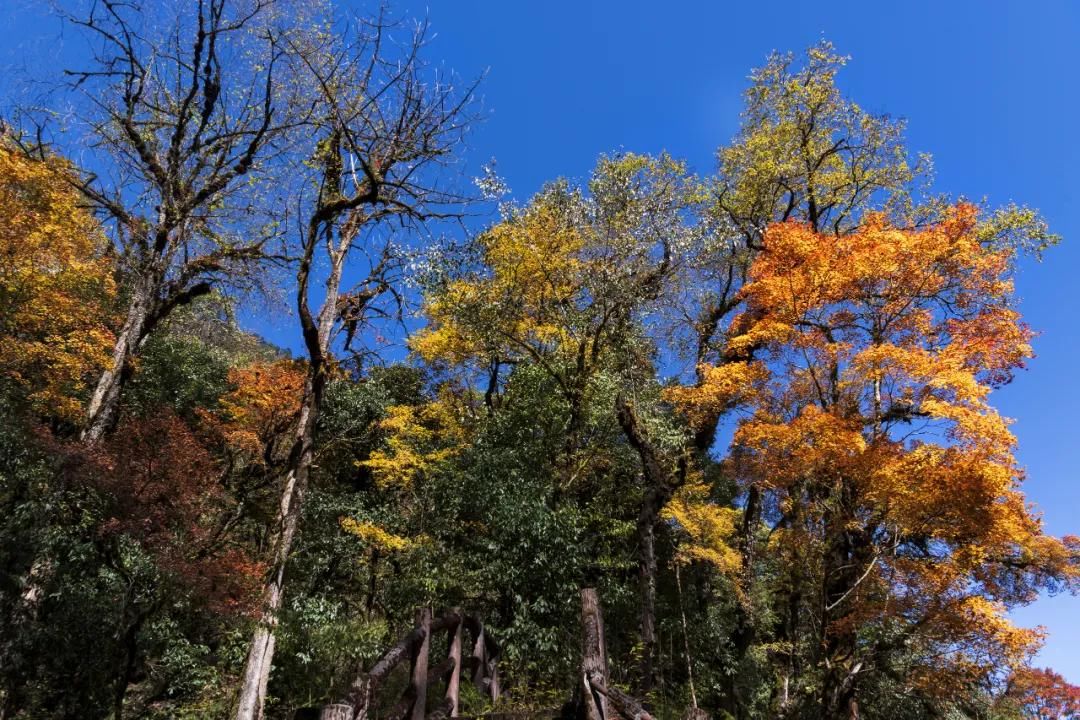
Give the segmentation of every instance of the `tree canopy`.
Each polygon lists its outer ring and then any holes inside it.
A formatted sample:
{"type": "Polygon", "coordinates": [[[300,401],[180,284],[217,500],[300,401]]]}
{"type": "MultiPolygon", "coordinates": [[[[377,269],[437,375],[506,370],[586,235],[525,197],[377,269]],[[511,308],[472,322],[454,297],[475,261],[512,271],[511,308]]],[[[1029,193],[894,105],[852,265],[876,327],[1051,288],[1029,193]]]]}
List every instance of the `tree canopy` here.
{"type": "Polygon", "coordinates": [[[1039,214],[1026,206],[977,204],[933,190],[929,156],[911,153],[900,120],[867,112],[835,84],[847,60],[824,41],[799,54],[773,54],[750,76],[740,130],[705,174],[667,153],[612,152],[585,179],[553,178],[532,197],[485,200],[455,172],[476,116],[476,86],[447,74],[429,56],[426,25],[348,14],[326,2],[199,0],[154,6],[101,1],[66,17],[98,50],[68,76],[80,117],[71,127],[3,125],[0,159],[0,718],[305,718],[454,716],[593,717],[600,706],[629,720],[691,718],[1038,718],[1080,718],[1080,689],[1032,661],[1044,631],[1015,626],[1009,613],[1048,592],[1080,590],[1080,539],[1050,536],[1025,496],[1015,436],[993,401],[1034,354],[1014,284],[1017,263],[1058,241],[1039,214]],[[236,318],[260,303],[291,325],[296,355],[244,329],[236,318]],[[447,700],[437,707],[435,684],[448,678],[447,700]],[[388,335],[406,351],[384,353],[388,335]]]}

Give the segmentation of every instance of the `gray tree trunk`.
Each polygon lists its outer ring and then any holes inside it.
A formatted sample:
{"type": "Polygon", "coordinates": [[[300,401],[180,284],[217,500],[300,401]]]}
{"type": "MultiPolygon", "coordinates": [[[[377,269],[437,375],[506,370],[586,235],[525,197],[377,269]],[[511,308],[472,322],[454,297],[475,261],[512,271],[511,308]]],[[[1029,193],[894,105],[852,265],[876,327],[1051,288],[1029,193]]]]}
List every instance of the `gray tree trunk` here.
{"type": "Polygon", "coordinates": [[[306,400],[301,412],[296,439],[301,445],[298,460],[286,476],[275,523],[279,529],[272,562],[272,573],[264,590],[260,621],[254,633],[247,658],[237,713],[236,720],[261,720],[275,645],[275,633],[283,600],[285,571],[299,522],[312,454],[311,443],[315,414],[312,401],[306,400]]]}
{"type": "Polygon", "coordinates": [[[99,378],[87,407],[85,425],[82,435],[83,440],[92,444],[98,443],[115,423],[123,387],[127,379],[127,369],[137,348],[145,336],[155,294],[155,284],[151,278],[141,278],[133,290],[124,324],[117,336],[109,366],[99,378]]]}
{"type": "Polygon", "coordinates": [[[325,283],[326,293],[318,318],[318,347],[310,349],[309,370],[301,412],[296,429],[294,446],[290,455],[275,524],[278,530],[269,579],[264,589],[261,614],[250,645],[234,720],[262,720],[267,688],[275,646],[275,633],[283,600],[285,572],[299,523],[313,457],[314,430],[319,415],[326,378],[325,364],[336,319],[341,277],[347,244],[343,241],[342,248],[332,258],[331,271],[325,283]]]}
{"type": "Polygon", "coordinates": [[[583,700],[585,707],[587,720],[606,720],[609,716],[606,697],[602,694],[594,691],[592,679],[599,681],[606,686],[607,682],[607,663],[602,614],[596,588],[582,588],[581,592],[583,640],[582,661],[583,700]]]}

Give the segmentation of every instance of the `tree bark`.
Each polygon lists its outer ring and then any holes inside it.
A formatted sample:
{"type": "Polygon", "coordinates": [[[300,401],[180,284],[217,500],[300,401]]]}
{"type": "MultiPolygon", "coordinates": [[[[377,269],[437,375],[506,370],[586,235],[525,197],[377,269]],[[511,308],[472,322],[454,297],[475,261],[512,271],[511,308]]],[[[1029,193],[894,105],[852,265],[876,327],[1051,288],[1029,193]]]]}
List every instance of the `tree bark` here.
{"type": "Polygon", "coordinates": [[[135,668],[138,650],[138,634],[147,615],[140,613],[136,619],[127,626],[123,633],[123,642],[120,661],[114,688],[113,699],[113,720],[123,720],[123,710],[128,687],[135,668]]]}
{"type": "Polygon", "coordinates": [[[283,601],[285,571],[298,526],[312,457],[312,441],[317,410],[312,391],[307,390],[297,431],[297,459],[291,464],[285,479],[275,522],[279,529],[274,551],[270,578],[264,590],[260,617],[249,648],[236,716],[237,720],[260,720],[276,643],[275,634],[283,601]]]}
{"type": "Polygon", "coordinates": [[[118,417],[123,389],[131,377],[132,363],[142,345],[158,325],[177,309],[212,291],[212,283],[206,280],[180,286],[167,285],[161,268],[165,260],[159,256],[142,269],[132,289],[125,321],[115,341],[110,365],[100,376],[87,406],[82,440],[94,445],[115,427],[118,417]]]}
{"type": "Polygon", "coordinates": [[[157,288],[153,278],[141,276],[133,289],[124,324],[117,336],[109,366],[100,376],[88,404],[82,439],[91,444],[97,444],[114,425],[117,419],[122,389],[128,378],[130,364],[136,350],[144,338],[157,288]]]}
{"type": "Polygon", "coordinates": [[[642,694],[650,693],[655,686],[656,624],[656,601],[658,566],[655,547],[655,537],[661,511],[672,496],[680,479],[664,465],[659,452],[652,443],[631,404],[621,397],[617,400],[617,416],[628,442],[638,453],[641,460],[644,488],[637,523],[640,612],[640,636],[643,648],[639,671],[639,688],[642,694]]]}
{"type": "Polygon", "coordinates": [[[278,530],[272,561],[271,573],[264,589],[260,617],[253,635],[245,667],[235,720],[261,720],[275,646],[275,633],[283,600],[285,573],[300,519],[314,453],[313,444],[315,427],[321,407],[326,381],[326,360],[336,319],[341,277],[345,256],[346,241],[332,258],[331,269],[325,283],[326,292],[317,325],[311,322],[306,296],[311,267],[310,252],[299,273],[297,298],[302,320],[305,324],[305,338],[309,355],[308,376],[292,449],[290,453],[275,523],[278,530]]]}
{"type": "Polygon", "coordinates": [[[471,656],[472,677],[471,679],[473,684],[481,694],[485,694],[486,689],[484,685],[485,674],[487,663],[487,658],[485,636],[485,630],[482,622],[478,621],[474,633],[474,644],[471,656]]]}
{"type": "Polygon", "coordinates": [[[607,700],[604,695],[595,691],[593,685],[595,681],[607,685],[607,663],[602,614],[596,588],[581,588],[583,644],[582,653],[582,681],[583,699],[587,720],[606,720],[608,716],[607,700]]]}
{"type": "MultiPolygon", "coordinates": [[[[739,683],[741,666],[757,638],[757,630],[749,600],[735,602],[734,609],[732,640],[733,656],[737,671],[727,675],[723,682],[723,697],[721,708],[740,720],[747,717],[746,701],[739,683]]],[[[740,556],[740,580],[744,596],[749,596],[754,583],[755,533],[760,519],[761,503],[761,493],[757,485],[752,485],[748,490],[739,532],[738,545],[740,556]]]]}
{"type": "Polygon", "coordinates": [[[685,609],[683,605],[683,592],[679,565],[676,561],[675,566],[675,574],[679,605],[682,632],[683,646],[686,662],[688,683],[692,704],[692,710],[698,710],[698,702],[694,678],[693,667],[694,667],[689,640],[688,625],[686,617],[685,609]]]}
{"type": "Polygon", "coordinates": [[[655,551],[655,517],[651,509],[643,506],[638,525],[640,614],[640,632],[642,648],[639,671],[639,687],[642,694],[649,694],[655,686],[655,659],[657,643],[656,630],[656,590],[658,569],[655,551]]]}
{"type": "MultiPolygon", "coordinates": [[[[869,543],[859,533],[847,529],[848,513],[844,513],[828,522],[824,569],[824,580],[818,608],[820,626],[827,629],[822,639],[821,650],[826,671],[822,683],[822,695],[823,717],[838,720],[858,717],[856,690],[862,664],[858,659],[858,648],[856,634],[850,623],[836,623],[847,618],[845,601],[858,585],[864,571],[869,571],[872,562],[866,556],[869,543]]],[[[850,490],[840,492],[841,499],[850,501],[850,490]]]]}

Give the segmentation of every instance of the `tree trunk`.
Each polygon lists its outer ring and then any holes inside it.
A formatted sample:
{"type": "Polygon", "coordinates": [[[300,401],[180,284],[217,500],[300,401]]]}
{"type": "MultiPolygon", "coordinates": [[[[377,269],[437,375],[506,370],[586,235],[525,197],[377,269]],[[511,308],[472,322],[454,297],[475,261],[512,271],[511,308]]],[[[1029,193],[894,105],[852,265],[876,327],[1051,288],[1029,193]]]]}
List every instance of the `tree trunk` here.
{"type": "Polygon", "coordinates": [[[617,417],[628,441],[637,451],[641,461],[644,487],[637,523],[640,611],[640,633],[642,652],[639,674],[639,689],[643,695],[652,691],[655,686],[656,624],[656,598],[658,567],[655,546],[655,536],[660,514],[681,481],[681,474],[674,473],[665,464],[658,449],[652,443],[638,417],[635,408],[622,397],[617,402],[617,417]]]}
{"type": "Polygon", "coordinates": [[[307,290],[311,267],[309,262],[304,264],[298,274],[298,288],[297,299],[309,356],[308,374],[294,441],[287,463],[287,470],[275,523],[277,533],[270,576],[264,591],[260,618],[252,639],[245,667],[235,720],[262,720],[265,700],[275,646],[275,633],[283,597],[285,572],[300,518],[314,452],[313,440],[326,382],[326,363],[333,329],[337,319],[341,277],[347,244],[343,239],[341,248],[332,258],[331,269],[325,283],[326,292],[316,325],[312,322],[308,307],[307,290]]]}
{"type": "Polygon", "coordinates": [[[856,690],[862,664],[859,658],[859,646],[854,624],[850,621],[850,603],[856,602],[857,595],[852,595],[874,566],[874,558],[870,556],[871,543],[862,531],[851,529],[854,512],[848,508],[856,507],[856,491],[850,483],[844,482],[833,494],[838,507],[833,516],[826,519],[822,582],[818,603],[818,626],[824,630],[820,645],[826,671],[822,683],[823,716],[834,720],[845,720],[858,717],[856,690]]]}
{"type": "Polygon", "coordinates": [[[643,506],[638,525],[639,556],[640,612],[640,631],[642,647],[642,654],[640,662],[640,692],[645,695],[652,691],[655,685],[655,668],[654,661],[657,643],[656,632],[656,602],[657,562],[655,550],[655,514],[652,508],[643,506]]]}
{"type": "Polygon", "coordinates": [[[827,670],[823,685],[821,704],[821,716],[826,720],[858,720],[859,714],[856,691],[856,685],[860,664],[856,663],[853,668],[831,668],[827,670]]]}
{"type": "Polygon", "coordinates": [[[278,529],[269,581],[264,589],[260,617],[249,648],[235,720],[262,720],[262,711],[275,645],[275,632],[283,599],[285,571],[299,522],[313,453],[312,442],[317,411],[315,394],[309,382],[296,433],[296,444],[290,458],[289,468],[285,479],[275,523],[278,529]]]}
{"type": "Polygon", "coordinates": [[[688,685],[691,697],[692,705],[692,710],[698,710],[698,702],[694,680],[693,667],[694,667],[689,640],[688,625],[686,617],[685,609],[683,605],[683,592],[680,569],[678,562],[674,566],[682,631],[683,647],[686,662],[688,685]]]}
{"type": "Polygon", "coordinates": [[[128,687],[136,665],[138,650],[138,635],[146,616],[141,613],[138,618],[127,627],[123,634],[123,644],[113,694],[113,720],[122,720],[124,705],[128,687]]]}
{"type": "Polygon", "coordinates": [[[598,681],[607,687],[607,663],[602,614],[596,588],[584,588],[580,590],[582,606],[582,625],[583,633],[582,666],[583,699],[587,720],[604,720],[608,717],[607,698],[593,689],[593,680],[598,681]]]}
{"type": "Polygon", "coordinates": [[[475,631],[474,645],[472,653],[472,681],[478,692],[482,695],[486,693],[486,689],[484,683],[486,671],[488,663],[486,638],[486,634],[483,623],[477,619],[475,631]]]}
{"type": "Polygon", "coordinates": [[[98,443],[114,425],[117,419],[122,389],[128,378],[128,370],[134,353],[145,336],[157,285],[151,278],[140,278],[133,290],[124,324],[117,336],[109,366],[99,378],[87,407],[85,425],[82,435],[83,440],[92,444],[98,443]]]}
{"type": "Polygon", "coordinates": [[[501,691],[497,660],[497,656],[493,655],[489,653],[488,659],[489,681],[489,693],[492,703],[497,703],[501,695],[501,691]]]}

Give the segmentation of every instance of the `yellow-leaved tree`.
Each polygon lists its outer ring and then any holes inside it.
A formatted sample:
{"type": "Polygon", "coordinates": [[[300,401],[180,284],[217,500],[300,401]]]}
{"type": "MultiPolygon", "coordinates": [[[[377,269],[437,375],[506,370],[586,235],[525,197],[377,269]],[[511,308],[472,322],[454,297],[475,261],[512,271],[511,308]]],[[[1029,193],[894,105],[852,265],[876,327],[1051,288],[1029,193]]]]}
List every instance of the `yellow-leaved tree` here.
{"type": "Polygon", "coordinates": [[[116,292],[108,244],[97,221],[80,203],[80,196],[72,184],[72,169],[58,157],[29,157],[5,141],[0,143],[0,206],[4,213],[0,228],[0,373],[21,388],[37,413],[69,421],[78,421],[88,386],[107,364],[114,338],[110,326],[116,292]]]}
{"type": "Polygon", "coordinates": [[[700,189],[683,164],[669,156],[624,155],[600,158],[586,189],[561,181],[548,186],[529,202],[477,237],[478,264],[444,281],[425,297],[424,311],[430,324],[410,340],[410,347],[427,362],[444,364],[487,376],[489,407],[501,390],[502,372],[520,363],[533,363],[550,378],[567,409],[566,452],[562,460],[566,481],[584,471],[572,465],[581,444],[585,410],[595,378],[612,366],[615,352],[627,358],[642,353],[639,321],[646,307],[664,292],[695,229],[684,222],[684,217],[700,200],[700,189]]]}

